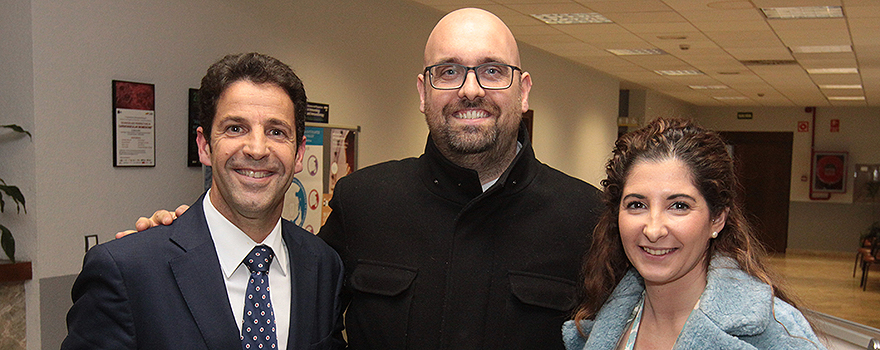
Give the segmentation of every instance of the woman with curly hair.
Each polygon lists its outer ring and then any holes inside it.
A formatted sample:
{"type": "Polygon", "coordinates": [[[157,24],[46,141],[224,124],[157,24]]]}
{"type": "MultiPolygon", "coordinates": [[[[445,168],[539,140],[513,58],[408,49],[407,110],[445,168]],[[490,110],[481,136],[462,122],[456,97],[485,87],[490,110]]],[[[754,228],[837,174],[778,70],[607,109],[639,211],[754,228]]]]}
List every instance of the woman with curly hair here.
{"type": "Polygon", "coordinates": [[[764,253],[737,200],[738,183],[732,158],[720,136],[689,121],[674,119],[657,119],[645,127],[620,138],[606,167],[607,178],[603,180],[605,209],[594,232],[591,251],[584,264],[583,294],[573,319],[563,326],[563,336],[568,349],[825,349],[790,297],[771,279],[763,259],[764,253]]]}

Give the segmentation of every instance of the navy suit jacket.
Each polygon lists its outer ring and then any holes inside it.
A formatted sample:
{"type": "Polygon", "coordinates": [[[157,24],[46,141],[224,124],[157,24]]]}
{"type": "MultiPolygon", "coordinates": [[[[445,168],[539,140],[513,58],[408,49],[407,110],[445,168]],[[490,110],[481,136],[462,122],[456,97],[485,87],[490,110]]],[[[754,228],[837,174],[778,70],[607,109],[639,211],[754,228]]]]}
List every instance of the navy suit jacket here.
{"type": "MultiPolygon", "coordinates": [[[[67,316],[68,334],[61,349],[211,349],[220,350],[241,349],[240,333],[230,307],[218,257],[206,223],[201,198],[170,226],[161,226],[93,247],[85,256],[83,267],[72,288],[73,304],[67,316]]],[[[341,260],[335,252],[320,239],[286,220],[282,220],[282,235],[289,252],[292,287],[288,349],[335,349],[343,347],[341,306],[339,298],[343,274],[341,260]]]]}

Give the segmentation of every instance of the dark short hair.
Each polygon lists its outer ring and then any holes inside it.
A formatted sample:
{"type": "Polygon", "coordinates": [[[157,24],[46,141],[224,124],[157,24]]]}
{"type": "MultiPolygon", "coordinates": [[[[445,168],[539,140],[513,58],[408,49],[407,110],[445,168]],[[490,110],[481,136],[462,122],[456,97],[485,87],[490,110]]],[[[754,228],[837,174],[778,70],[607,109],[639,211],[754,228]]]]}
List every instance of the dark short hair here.
{"type": "Polygon", "coordinates": [[[304,134],[307,99],[302,82],[290,67],[277,59],[263,54],[253,52],[249,53],[227,55],[208,68],[206,75],[202,78],[198,96],[199,100],[199,121],[202,127],[206,140],[210,143],[211,130],[219,99],[223,92],[235,82],[245,80],[257,84],[267,83],[277,85],[285,91],[294,105],[296,144],[300,143],[304,134]]]}

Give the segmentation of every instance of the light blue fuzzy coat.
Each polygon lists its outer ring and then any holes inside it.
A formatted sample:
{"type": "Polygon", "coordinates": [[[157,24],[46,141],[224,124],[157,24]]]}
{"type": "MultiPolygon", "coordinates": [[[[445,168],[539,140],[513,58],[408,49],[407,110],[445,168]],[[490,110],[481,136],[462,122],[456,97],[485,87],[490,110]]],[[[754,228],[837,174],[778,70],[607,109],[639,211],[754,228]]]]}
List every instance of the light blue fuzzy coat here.
{"type": "MultiPolygon", "coordinates": [[[[695,310],[685,324],[673,349],[826,349],[819,341],[805,318],[796,308],[773,296],[770,286],[747,274],[739,268],[735,261],[726,257],[716,256],[712,259],[707,278],[707,286],[701,297],[699,308],[695,310]]],[[[595,350],[614,349],[626,325],[627,320],[641,296],[644,286],[642,279],[635,270],[631,269],[625,275],[594,320],[582,321],[582,330],[587,334],[587,338],[580,336],[572,320],[563,324],[563,338],[567,350],[595,350]]]]}

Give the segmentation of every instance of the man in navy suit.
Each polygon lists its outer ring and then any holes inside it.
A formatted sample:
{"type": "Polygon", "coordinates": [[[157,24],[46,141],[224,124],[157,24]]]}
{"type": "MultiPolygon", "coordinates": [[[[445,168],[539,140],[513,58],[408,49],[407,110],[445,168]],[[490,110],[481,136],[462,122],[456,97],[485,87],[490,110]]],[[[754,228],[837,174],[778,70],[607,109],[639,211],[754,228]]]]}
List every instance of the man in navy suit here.
{"type": "Polygon", "coordinates": [[[276,59],[255,53],[226,56],[209,68],[199,92],[200,122],[197,139],[200,161],[213,168],[211,189],[172,225],[159,227],[94,247],[87,253],[82,270],[73,287],[72,293],[74,304],[67,315],[68,333],[61,349],[224,349],[249,348],[251,341],[264,341],[267,349],[334,349],[343,347],[340,295],[343,274],[341,260],[335,252],[320,239],[281,217],[284,197],[295,173],[301,170],[305,145],[304,128],[306,98],[302,83],[289,67],[276,59]],[[245,264],[259,251],[269,264],[262,271],[245,264]],[[254,322],[266,322],[267,327],[254,327],[263,332],[250,338],[250,319],[254,322]],[[256,295],[269,303],[247,301],[256,295]]]}

